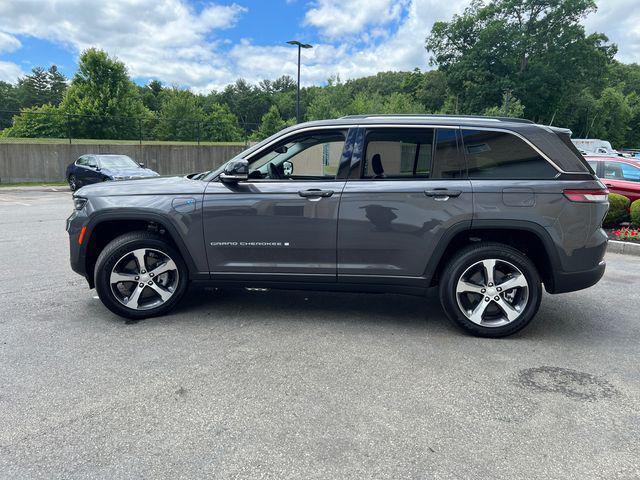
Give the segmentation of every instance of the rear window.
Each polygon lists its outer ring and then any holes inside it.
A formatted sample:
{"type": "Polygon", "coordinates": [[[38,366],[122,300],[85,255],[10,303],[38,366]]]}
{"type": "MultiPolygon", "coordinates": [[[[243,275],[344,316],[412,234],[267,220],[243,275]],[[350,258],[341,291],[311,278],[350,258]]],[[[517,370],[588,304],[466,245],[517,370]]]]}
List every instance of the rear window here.
{"type": "Polygon", "coordinates": [[[476,179],[552,179],[559,173],[539,154],[524,141],[515,135],[506,132],[463,129],[462,132],[464,148],[467,160],[469,178],[476,179]]]}

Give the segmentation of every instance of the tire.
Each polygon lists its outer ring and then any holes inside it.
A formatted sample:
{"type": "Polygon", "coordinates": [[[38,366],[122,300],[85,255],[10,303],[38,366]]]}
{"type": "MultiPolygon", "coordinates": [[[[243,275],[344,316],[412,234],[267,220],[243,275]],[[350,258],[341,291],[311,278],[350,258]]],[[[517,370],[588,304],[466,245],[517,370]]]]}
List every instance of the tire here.
{"type": "Polygon", "coordinates": [[[188,270],[179,252],[160,235],[144,231],[138,231],[125,234],[111,241],[102,251],[97,260],[94,272],[94,279],[97,293],[103,304],[114,313],[125,318],[140,319],[163,315],[175,307],[185,293],[188,283],[188,270]],[[139,269],[140,259],[145,264],[139,269]],[[140,256],[139,251],[145,252],[140,256]],[[113,283],[114,278],[119,280],[113,283]]]}
{"type": "Polygon", "coordinates": [[[68,177],[68,183],[71,191],[75,191],[78,189],[78,185],[76,176],[72,174],[68,177]]]}
{"type": "Polygon", "coordinates": [[[520,251],[505,244],[482,242],[464,248],[453,257],[446,266],[440,281],[439,293],[441,305],[449,319],[468,333],[478,336],[496,338],[511,335],[528,325],[538,311],[542,296],[542,290],[540,276],[533,262],[520,251]],[[491,277],[486,273],[492,269],[491,277]]]}

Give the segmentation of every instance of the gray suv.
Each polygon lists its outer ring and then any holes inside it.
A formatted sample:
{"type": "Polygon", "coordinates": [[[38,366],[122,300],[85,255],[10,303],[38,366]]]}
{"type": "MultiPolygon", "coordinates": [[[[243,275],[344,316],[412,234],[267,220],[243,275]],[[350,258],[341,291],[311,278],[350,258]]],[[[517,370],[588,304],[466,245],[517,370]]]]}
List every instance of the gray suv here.
{"type": "Polygon", "coordinates": [[[165,177],[86,186],[74,193],[75,210],[68,220],[72,268],[85,277],[107,308],[121,316],[138,319],[162,314],[176,306],[190,282],[247,287],[422,294],[437,285],[442,306],[448,317],[467,332],[495,338],[513,333],[527,325],[538,311],[544,287],[548,293],[562,293],[590,287],[604,275],[607,237],[600,225],[608,208],[608,192],[570,141],[570,131],[513,119],[480,117],[374,115],[299,124],[282,131],[239,154],[214,171],[179,177],[165,177]]]}

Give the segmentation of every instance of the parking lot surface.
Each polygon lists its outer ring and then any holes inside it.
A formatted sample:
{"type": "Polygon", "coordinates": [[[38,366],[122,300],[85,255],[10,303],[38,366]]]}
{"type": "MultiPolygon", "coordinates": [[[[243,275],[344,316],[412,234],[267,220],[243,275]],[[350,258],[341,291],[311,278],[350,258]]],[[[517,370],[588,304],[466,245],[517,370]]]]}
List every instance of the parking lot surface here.
{"type": "Polygon", "coordinates": [[[0,478],[272,478],[277,479],[420,478],[577,478],[640,478],[640,258],[607,254],[607,275],[594,288],[570,294],[544,297],[540,312],[529,328],[502,341],[467,337],[448,323],[436,299],[405,296],[276,291],[262,292],[193,288],[170,316],[129,323],[109,312],[68,265],[68,239],[63,225],[72,208],[69,192],[46,189],[0,190],[0,478]]]}

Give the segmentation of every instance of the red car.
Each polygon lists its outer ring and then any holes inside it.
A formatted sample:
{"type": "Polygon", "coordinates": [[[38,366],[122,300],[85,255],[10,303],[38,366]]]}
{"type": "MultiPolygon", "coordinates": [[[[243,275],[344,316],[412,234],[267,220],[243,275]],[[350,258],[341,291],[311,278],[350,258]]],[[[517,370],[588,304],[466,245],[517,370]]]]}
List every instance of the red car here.
{"type": "Polygon", "coordinates": [[[640,161],[636,159],[621,157],[597,156],[585,156],[585,158],[591,166],[597,175],[605,184],[611,192],[623,195],[633,201],[640,199],[640,161]]]}

